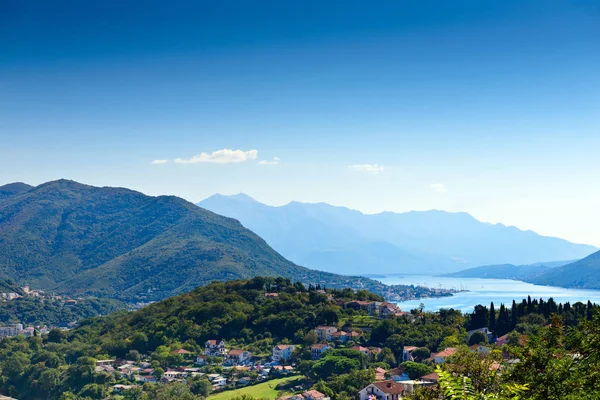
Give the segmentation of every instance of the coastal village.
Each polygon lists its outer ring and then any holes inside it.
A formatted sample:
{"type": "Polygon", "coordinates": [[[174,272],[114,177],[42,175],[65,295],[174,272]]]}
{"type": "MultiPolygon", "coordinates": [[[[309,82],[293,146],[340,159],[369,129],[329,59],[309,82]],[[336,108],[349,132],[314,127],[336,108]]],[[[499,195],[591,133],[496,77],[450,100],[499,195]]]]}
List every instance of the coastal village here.
{"type": "MultiPolygon", "coordinates": [[[[210,383],[210,392],[217,393],[247,387],[282,378],[286,378],[301,377],[298,366],[303,354],[308,351],[312,360],[319,360],[335,349],[343,349],[361,353],[374,363],[382,352],[382,347],[362,346],[364,334],[370,330],[366,327],[356,327],[345,329],[332,325],[321,325],[313,328],[315,343],[309,346],[305,344],[281,343],[274,345],[269,355],[255,354],[242,348],[237,348],[218,338],[207,340],[204,344],[204,351],[198,354],[184,348],[170,349],[170,356],[178,364],[164,370],[149,358],[137,360],[116,359],[96,360],[95,373],[117,376],[119,382],[112,386],[113,393],[119,394],[142,386],[147,383],[167,384],[201,377],[210,383]]],[[[438,373],[432,372],[415,377],[401,366],[387,370],[378,366],[373,368],[375,379],[354,395],[361,400],[399,400],[420,388],[435,386],[439,378],[438,373]]],[[[389,302],[356,300],[341,302],[323,290],[317,290],[321,294],[326,295],[329,300],[345,308],[361,311],[365,315],[376,319],[403,318],[410,322],[420,318],[418,314],[404,311],[394,304],[389,302]]],[[[414,355],[420,349],[415,346],[402,346],[402,362],[416,362],[430,366],[440,365],[446,362],[460,350],[456,347],[448,347],[436,353],[428,354],[426,358],[414,355]]],[[[494,334],[486,327],[467,332],[470,337],[476,333],[485,336],[486,345],[477,344],[469,347],[470,351],[480,355],[487,355],[491,350],[500,351],[507,342],[508,335],[495,339],[494,334]]],[[[330,400],[329,396],[303,384],[299,379],[297,384],[281,390],[286,393],[277,400],[330,400]]],[[[280,294],[273,292],[264,293],[265,298],[277,298],[280,294]]],[[[490,369],[501,370],[504,364],[492,363],[490,369]]],[[[506,358],[505,363],[519,362],[506,358]]]]}

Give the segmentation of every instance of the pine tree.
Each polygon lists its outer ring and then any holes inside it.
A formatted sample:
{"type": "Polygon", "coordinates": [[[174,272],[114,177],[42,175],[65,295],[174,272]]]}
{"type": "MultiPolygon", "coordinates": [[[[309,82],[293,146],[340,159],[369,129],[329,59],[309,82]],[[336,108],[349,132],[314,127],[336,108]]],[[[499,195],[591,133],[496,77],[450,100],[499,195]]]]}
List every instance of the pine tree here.
{"type": "Polygon", "coordinates": [[[518,313],[517,306],[515,300],[513,300],[511,311],[511,319],[510,330],[513,330],[517,324],[518,320],[518,313]]]}
{"type": "Polygon", "coordinates": [[[495,332],[496,330],[496,320],[494,304],[495,303],[491,302],[490,307],[489,327],[492,332],[495,332]]]}

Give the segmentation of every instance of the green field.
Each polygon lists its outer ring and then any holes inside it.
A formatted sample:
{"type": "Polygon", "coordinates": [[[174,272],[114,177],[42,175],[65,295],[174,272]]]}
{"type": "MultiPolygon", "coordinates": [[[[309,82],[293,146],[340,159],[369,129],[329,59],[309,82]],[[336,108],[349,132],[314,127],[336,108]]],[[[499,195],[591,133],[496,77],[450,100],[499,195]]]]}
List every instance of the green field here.
{"type": "Polygon", "coordinates": [[[233,390],[223,392],[209,396],[209,400],[226,400],[245,394],[250,395],[256,398],[272,399],[276,399],[278,391],[274,388],[280,383],[293,380],[298,380],[303,377],[294,376],[293,377],[289,377],[271,380],[260,384],[233,390]]]}

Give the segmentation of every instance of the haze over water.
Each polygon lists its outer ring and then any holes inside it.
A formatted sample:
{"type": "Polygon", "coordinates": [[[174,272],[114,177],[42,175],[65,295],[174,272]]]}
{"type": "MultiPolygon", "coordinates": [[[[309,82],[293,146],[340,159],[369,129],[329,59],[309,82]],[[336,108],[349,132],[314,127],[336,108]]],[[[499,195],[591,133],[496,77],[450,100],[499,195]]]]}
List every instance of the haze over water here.
{"type": "Polygon", "coordinates": [[[390,276],[383,278],[376,278],[383,283],[388,284],[419,285],[428,287],[463,290],[469,291],[458,293],[450,297],[436,298],[400,302],[399,306],[404,310],[409,310],[418,307],[420,303],[424,303],[425,309],[434,311],[443,308],[452,308],[467,312],[471,312],[476,304],[489,305],[492,300],[497,308],[503,303],[510,306],[513,299],[519,302],[530,294],[532,298],[542,298],[546,300],[551,297],[557,302],[569,302],[573,303],[579,301],[586,302],[590,300],[596,303],[600,303],[600,291],[596,290],[574,289],[536,285],[519,281],[503,279],[457,278],[422,275],[407,275],[403,277],[390,276]]]}

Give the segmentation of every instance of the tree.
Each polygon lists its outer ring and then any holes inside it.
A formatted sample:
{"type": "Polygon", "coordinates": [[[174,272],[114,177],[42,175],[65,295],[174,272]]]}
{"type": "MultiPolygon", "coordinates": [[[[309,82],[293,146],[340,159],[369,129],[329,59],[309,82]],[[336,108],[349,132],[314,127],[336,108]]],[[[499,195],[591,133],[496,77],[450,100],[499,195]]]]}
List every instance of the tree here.
{"type": "Polygon", "coordinates": [[[430,349],[426,347],[421,347],[412,351],[412,355],[415,360],[421,361],[426,359],[430,357],[431,353],[430,349]]]}
{"type": "Polygon", "coordinates": [[[517,400],[522,398],[521,395],[528,390],[527,385],[503,385],[499,393],[485,393],[474,388],[470,377],[464,376],[455,376],[437,366],[436,372],[439,376],[438,384],[443,395],[443,399],[452,400],[517,400]]]}
{"type": "Polygon", "coordinates": [[[495,332],[496,330],[496,318],[494,304],[495,303],[491,302],[490,307],[490,313],[489,320],[490,318],[489,327],[492,332],[495,332]]]}
{"type": "Polygon", "coordinates": [[[469,341],[469,345],[482,344],[487,344],[488,340],[487,336],[484,332],[480,331],[476,331],[470,336],[469,341]]]}
{"type": "Polygon", "coordinates": [[[405,371],[411,379],[417,379],[432,372],[433,372],[433,368],[427,365],[411,361],[406,361],[401,364],[405,371]]]}
{"type": "Polygon", "coordinates": [[[190,390],[188,386],[182,383],[171,383],[162,387],[157,391],[156,400],[197,400],[200,398],[193,394],[190,390]]]}
{"type": "Polygon", "coordinates": [[[212,385],[210,381],[204,376],[196,376],[188,379],[188,383],[190,387],[190,391],[194,394],[199,395],[206,397],[212,392],[212,385]]]}

